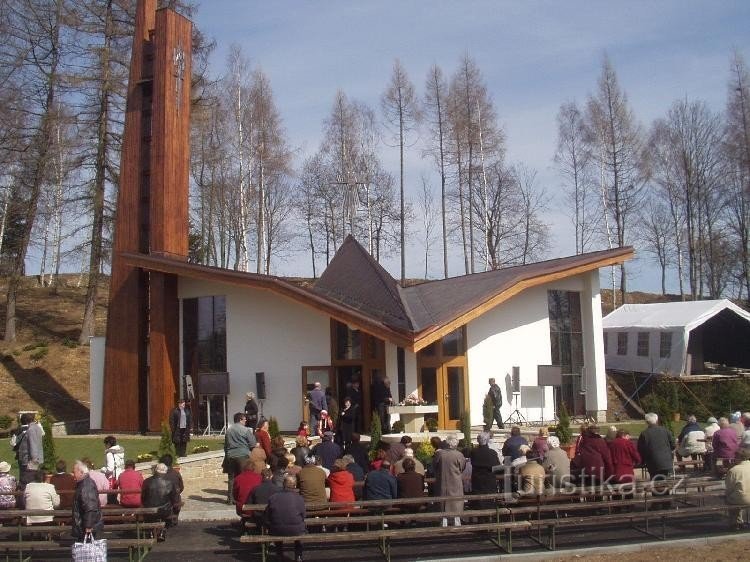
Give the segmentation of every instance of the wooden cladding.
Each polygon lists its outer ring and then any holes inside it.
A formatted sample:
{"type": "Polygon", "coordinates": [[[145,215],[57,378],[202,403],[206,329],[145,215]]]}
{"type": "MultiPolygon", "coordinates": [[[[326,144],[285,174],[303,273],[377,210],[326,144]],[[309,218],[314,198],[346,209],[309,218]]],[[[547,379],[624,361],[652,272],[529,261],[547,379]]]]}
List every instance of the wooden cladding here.
{"type": "Polygon", "coordinates": [[[176,399],[179,363],[177,276],[146,272],[122,259],[121,253],[154,253],[186,260],[188,249],[188,189],[191,50],[192,22],[168,9],[157,10],[157,0],[138,0],[127,98],[114,243],[106,341],[102,429],[110,431],[158,431],[162,420],[166,419],[176,399]]]}

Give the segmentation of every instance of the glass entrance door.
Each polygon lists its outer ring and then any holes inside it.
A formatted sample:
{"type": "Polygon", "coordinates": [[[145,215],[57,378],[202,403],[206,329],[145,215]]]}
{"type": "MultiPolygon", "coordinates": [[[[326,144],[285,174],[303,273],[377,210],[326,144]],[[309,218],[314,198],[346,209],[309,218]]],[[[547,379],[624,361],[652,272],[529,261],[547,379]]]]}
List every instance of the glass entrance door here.
{"type": "MultiPolygon", "coordinates": [[[[443,429],[459,429],[461,417],[464,411],[466,395],[465,388],[465,369],[461,366],[455,366],[446,365],[437,367],[421,367],[420,372],[420,396],[429,403],[436,403],[440,409],[437,416],[438,426],[443,429]]],[[[434,417],[434,415],[427,414],[425,418],[434,417]]]]}

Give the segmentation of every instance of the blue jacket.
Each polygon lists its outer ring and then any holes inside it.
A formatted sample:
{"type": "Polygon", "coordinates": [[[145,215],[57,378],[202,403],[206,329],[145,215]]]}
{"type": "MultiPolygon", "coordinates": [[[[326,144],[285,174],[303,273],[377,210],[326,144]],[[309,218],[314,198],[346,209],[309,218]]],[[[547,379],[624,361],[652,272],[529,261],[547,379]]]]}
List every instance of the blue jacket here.
{"type": "Polygon", "coordinates": [[[390,499],[397,499],[397,480],[387,469],[378,469],[368,473],[365,479],[364,490],[364,500],[390,499]]]}

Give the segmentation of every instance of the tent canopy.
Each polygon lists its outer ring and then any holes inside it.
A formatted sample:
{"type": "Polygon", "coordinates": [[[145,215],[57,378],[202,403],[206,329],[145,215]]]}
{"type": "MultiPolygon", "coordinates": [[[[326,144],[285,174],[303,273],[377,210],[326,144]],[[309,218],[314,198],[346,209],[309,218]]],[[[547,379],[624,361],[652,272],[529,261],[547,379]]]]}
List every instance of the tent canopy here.
{"type": "Polygon", "coordinates": [[[603,325],[604,329],[611,328],[671,329],[682,328],[688,331],[701,324],[725,309],[729,309],[750,322],[750,314],[726,299],[715,300],[643,304],[625,304],[603,318],[603,325]]]}

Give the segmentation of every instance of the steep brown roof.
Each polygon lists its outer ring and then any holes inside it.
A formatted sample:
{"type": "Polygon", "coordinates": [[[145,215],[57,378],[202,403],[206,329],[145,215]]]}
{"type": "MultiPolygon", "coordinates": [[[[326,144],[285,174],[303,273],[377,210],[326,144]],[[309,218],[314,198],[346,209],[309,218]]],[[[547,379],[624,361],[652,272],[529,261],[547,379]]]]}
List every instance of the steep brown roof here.
{"type": "Polygon", "coordinates": [[[426,346],[522,291],[528,288],[623,262],[633,257],[633,248],[626,247],[589,253],[491,271],[427,282],[403,288],[351,236],[346,239],[321,277],[312,287],[299,286],[279,277],[249,273],[188,263],[167,257],[139,254],[121,254],[126,261],[144,269],[269,290],[326,313],[336,319],[415,351],[426,346]]]}
{"type": "Polygon", "coordinates": [[[411,331],[412,327],[402,301],[398,282],[349,234],[313,288],[317,292],[329,298],[358,310],[387,324],[396,329],[411,331]]]}

